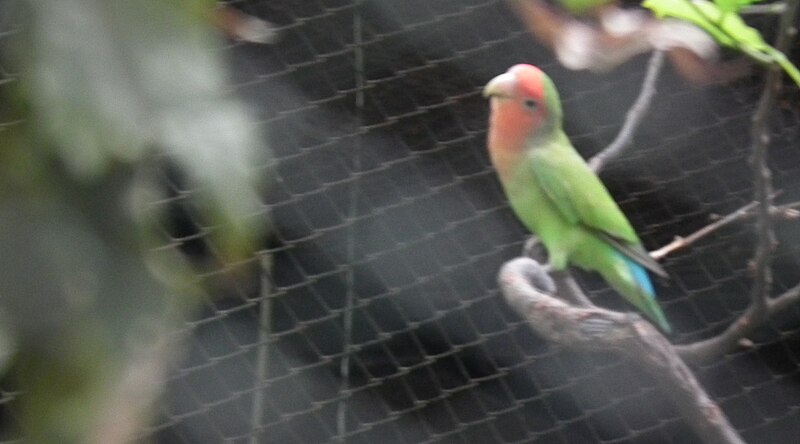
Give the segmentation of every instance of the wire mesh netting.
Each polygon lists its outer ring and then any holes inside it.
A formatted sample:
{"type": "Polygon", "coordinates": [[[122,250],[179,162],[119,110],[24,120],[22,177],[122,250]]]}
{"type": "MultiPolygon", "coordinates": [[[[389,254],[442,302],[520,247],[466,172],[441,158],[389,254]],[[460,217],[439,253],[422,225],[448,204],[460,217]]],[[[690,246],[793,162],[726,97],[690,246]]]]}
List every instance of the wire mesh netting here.
{"type": "MultiPolygon", "coordinates": [[[[488,106],[480,90],[489,79],[517,63],[538,64],[554,79],[564,104],[565,130],[585,158],[612,142],[640,88],[648,56],[639,57],[606,74],[569,71],[559,65],[500,0],[256,0],[227,2],[234,8],[275,23],[282,38],[270,46],[231,42],[224,50],[231,64],[236,92],[255,109],[274,160],[253,167],[264,179],[263,200],[272,225],[259,257],[233,267],[218,268],[209,230],[188,204],[194,192],[173,170],[163,173],[172,198],[158,204],[169,208],[171,217],[164,227],[172,242],[198,265],[197,279],[211,287],[204,308],[175,335],[186,338],[187,352],[166,381],[166,392],[141,438],[163,443],[326,442],[376,443],[459,442],[697,442],[697,438],[672,405],[658,381],[626,360],[606,353],[575,353],[541,340],[504,302],[495,280],[501,264],[520,254],[527,234],[509,209],[485,150],[488,106]]],[[[601,177],[650,251],[750,202],[753,198],[753,174],[750,162],[750,122],[764,81],[761,73],[732,83],[701,88],[688,85],[667,64],[658,81],[656,98],[634,138],[634,147],[608,166],[601,177]]],[[[800,310],[793,306],[767,322],[751,339],[754,344],[694,369],[701,382],[747,442],[793,442],[800,433],[800,310]]],[[[672,279],[655,282],[659,300],[674,329],[671,341],[684,344],[719,333],[748,306],[754,236],[752,218],[723,229],[663,261],[672,279]]],[[[800,118],[795,88],[787,87],[771,116],[770,164],[779,203],[800,201],[800,118]]],[[[800,276],[800,229],[795,221],[777,221],[778,244],[773,261],[775,295],[795,286],[800,276]]],[[[630,308],[595,275],[578,274],[582,286],[599,305],[625,311],[630,308]]],[[[0,403],[8,403],[17,395],[3,392],[0,403]]]]}

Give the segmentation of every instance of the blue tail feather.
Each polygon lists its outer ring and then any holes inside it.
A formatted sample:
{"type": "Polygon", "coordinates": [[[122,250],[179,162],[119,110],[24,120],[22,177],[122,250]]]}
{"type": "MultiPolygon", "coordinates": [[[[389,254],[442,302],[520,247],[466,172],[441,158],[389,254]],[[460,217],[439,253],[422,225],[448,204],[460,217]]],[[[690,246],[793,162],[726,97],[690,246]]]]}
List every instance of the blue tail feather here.
{"type": "Polygon", "coordinates": [[[648,296],[655,299],[655,293],[654,288],[647,272],[645,268],[637,263],[626,257],[625,256],[625,261],[635,280],[648,296]]]}
{"type": "Polygon", "coordinates": [[[620,257],[628,268],[632,277],[641,291],[640,294],[645,294],[648,300],[642,300],[646,307],[638,307],[643,311],[666,332],[670,332],[671,328],[655,298],[655,291],[647,271],[644,267],[621,253],[617,251],[615,253],[620,257]]]}

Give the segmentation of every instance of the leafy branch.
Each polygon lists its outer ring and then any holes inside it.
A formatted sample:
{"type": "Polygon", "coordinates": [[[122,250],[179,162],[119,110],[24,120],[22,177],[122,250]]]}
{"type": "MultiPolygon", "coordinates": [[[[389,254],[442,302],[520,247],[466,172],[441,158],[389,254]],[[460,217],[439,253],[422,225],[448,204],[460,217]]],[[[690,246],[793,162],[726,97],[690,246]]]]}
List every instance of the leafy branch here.
{"type": "Polygon", "coordinates": [[[770,65],[775,64],[781,67],[792,79],[800,87],[800,71],[785,55],[782,51],[768,44],[756,29],[746,24],[739,13],[743,8],[760,0],[716,0],[712,2],[705,0],[645,0],[642,5],[651,10],[658,18],[671,17],[689,22],[701,28],[717,41],[721,45],[738,50],[752,59],[762,64],[770,65]]]}

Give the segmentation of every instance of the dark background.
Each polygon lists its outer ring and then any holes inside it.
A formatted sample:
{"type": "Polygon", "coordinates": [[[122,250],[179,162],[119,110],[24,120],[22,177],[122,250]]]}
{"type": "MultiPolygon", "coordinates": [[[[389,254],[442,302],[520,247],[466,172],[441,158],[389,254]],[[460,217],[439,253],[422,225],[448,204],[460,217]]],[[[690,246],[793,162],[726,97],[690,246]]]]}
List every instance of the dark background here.
{"type": "MultiPolygon", "coordinates": [[[[263,283],[254,269],[231,282],[212,269],[200,275],[220,289],[188,327],[190,350],[167,384],[167,394],[148,436],[162,443],[333,442],[339,437],[351,443],[482,442],[697,442],[696,438],[666,398],[658,381],[625,360],[605,354],[574,354],[540,340],[505,304],[495,282],[500,265],[520,253],[526,234],[507,206],[484,149],[488,105],[479,93],[485,82],[515,63],[533,63],[548,71],[560,91],[565,110],[565,126],[577,149],[588,158],[612,141],[639,90],[648,56],[641,56],[604,75],[564,70],[529,34],[501,0],[232,1],[237,8],[277,24],[284,37],[274,45],[231,44],[226,48],[239,94],[257,111],[276,161],[263,167],[264,197],[275,226],[262,253],[272,261],[263,283]],[[358,70],[364,74],[363,105],[357,104],[358,70]],[[348,377],[341,376],[344,351],[351,350],[348,377]],[[253,419],[254,404],[262,403],[263,414],[253,419]],[[258,374],[259,351],[267,369],[258,374]],[[363,24],[359,40],[355,21],[363,24]]],[[[602,178],[650,250],[708,224],[712,215],[729,213],[752,200],[752,171],[748,162],[750,118],[764,82],[760,72],[730,84],[697,88],[684,83],[666,63],[652,108],[635,134],[634,148],[605,168],[602,178]]],[[[794,307],[771,320],[751,338],[755,345],[693,370],[747,442],[793,442],[800,434],[800,310],[794,307]]],[[[687,343],[719,333],[747,306],[750,281],[746,267],[754,247],[752,220],[731,225],[663,262],[672,280],[656,282],[658,297],[675,331],[672,342],[687,343]]],[[[800,199],[800,128],[795,87],[788,87],[771,116],[770,161],[780,204],[800,199]]],[[[774,255],[775,295],[796,284],[799,277],[798,222],[777,222],[780,244],[774,255]]],[[[207,258],[214,253],[184,213],[170,230],[195,258],[207,258]]],[[[594,276],[580,274],[581,282],[598,304],[624,311],[631,308],[594,276]]]]}

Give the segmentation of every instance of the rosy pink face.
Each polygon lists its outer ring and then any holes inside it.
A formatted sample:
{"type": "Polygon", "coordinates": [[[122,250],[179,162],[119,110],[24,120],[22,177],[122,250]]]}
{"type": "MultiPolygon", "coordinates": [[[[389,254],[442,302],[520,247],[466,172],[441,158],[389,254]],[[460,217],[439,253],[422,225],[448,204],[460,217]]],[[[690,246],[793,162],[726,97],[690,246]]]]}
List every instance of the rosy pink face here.
{"type": "MultiPolygon", "coordinates": [[[[501,158],[510,161],[524,150],[528,138],[537,132],[547,118],[547,111],[545,107],[545,92],[543,79],[544,75],[540,69],[530,65],[520,64],[512,67],[505,73],[496,77],[489,82],[484,89],[483,94],[491,100],[491,110],[488,145],[495,161],[501,163],[505,163],[501,158]]],[[[504,165],[496,165],[501,171],[504,165]]]]}
{"type": "Polygon", "coordinates": [[[507,72],[513,75],[516,80],[517,93],[524,107],[531,108],[535,105],[525,102],[531,100],[536,102],[540,106],[535,109],[542,110],[544,103],[544,91],[543,80],[544,73],[538,68],[534,66],[525,64],[519,64],[510,68],[507,72]]]}
{"type": "Polygon", "coordinates": [[[543,74],[540,69],[531,65],[519,64],[510,68],[507,72],[496,77],[489,82],[484,89],[484,95],[491,98],[492,117],[490,122],[492,130],[496,129],[510,138],[523,137],[535,133],[548,116],[545,108],[543,74]],[[494,128],[497,124],[498,128],[494,128]]]}

